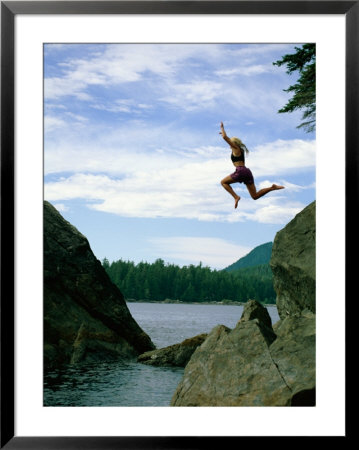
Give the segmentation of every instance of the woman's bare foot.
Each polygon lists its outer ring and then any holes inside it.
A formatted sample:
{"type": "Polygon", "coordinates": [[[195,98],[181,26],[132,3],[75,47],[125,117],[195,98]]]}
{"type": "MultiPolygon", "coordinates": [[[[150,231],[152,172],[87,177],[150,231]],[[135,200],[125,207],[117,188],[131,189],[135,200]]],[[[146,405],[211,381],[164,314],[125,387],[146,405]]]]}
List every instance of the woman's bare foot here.
{"type": "Polygon", "coordinates": [[[272,185],[272,190],[278,190],[286,188],[283,186],[279,186],[275,184],[272,185]]]}
{"type": "Polygon", "coordinates": [[[240,199],[239,195],[238,198],[235,199],[235,207],[234,205],[235,209],[236,209],[238,205],[238,203],[240,199]]]}

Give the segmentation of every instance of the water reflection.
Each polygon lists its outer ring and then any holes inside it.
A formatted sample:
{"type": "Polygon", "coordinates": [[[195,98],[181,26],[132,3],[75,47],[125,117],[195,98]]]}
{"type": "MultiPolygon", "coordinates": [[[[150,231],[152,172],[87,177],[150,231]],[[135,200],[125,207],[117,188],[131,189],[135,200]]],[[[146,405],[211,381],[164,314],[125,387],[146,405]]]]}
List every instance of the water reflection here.
{"type": "Polygon", "coordinates": [[[182,378],[183,368],[161,368],[143,365],[133,361],[128,362],[118,361],[107,362],[103,363],[80,364],[75,366],[64,366],[47,374],[44,380],[44,406],[169,406],[174,389],[182,378]]]}

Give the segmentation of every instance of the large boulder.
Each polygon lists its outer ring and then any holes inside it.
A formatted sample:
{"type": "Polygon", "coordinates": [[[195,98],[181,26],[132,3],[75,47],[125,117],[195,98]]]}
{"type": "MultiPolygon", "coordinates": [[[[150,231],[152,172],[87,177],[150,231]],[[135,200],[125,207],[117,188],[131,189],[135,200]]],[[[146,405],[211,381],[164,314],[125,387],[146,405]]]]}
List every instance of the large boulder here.
{"type": "Polygon", "coordinates": [[[288,316],[299,314],[304,310],[309,310],[315,313],[316,261],[316,250],[315,246],[316,228],[316,222],[315,218],[316,204],[313,202],[305,208],[290,222],[281,230],[276,234],[273,245],[270,263],[273,274],[273,280],[274,286],[277,296],[276,302],[279,315],[282,320],[288,316]]]}
{"type": "Polygon", "coordinates": [[[196,349],[185,369],[183,377],[175,392],[171,401],[171,406],[276,406],[313,405],[315,393],[315,316],[309,312],[299,318],[286,318],[277,329],[277,334],[274,333],[269,316],[265,308],[256,301],[248,301],[245,306],[241,319],[233,330],[221,325],[214,328],[202,345],[196,349]]]}
{"type": "Polygon", "coordinates": [[[94,255],[86,238],[77,229],[64,219],[56,209],[48,202],[44,202],[44,360],[45,366],[63,363],[74,363],[85,360],[97,360],[124,357],[135,357],[144,352],[156,348],[149,337],[139,326],[131,315],[121,292],[111,281],[100,263],[94,255]]]}
{"type": "Polygon", "coordinates": [[[272,327],[270,318],[265,308],[255,301],[246,302],[241,319],[233,330],[220,325],[214,328],[202,345],[196,349],[186,367],[182,379],[175,392],[171,401],[171,406],[315,406],[315,336],[316,332],[315,305],[315,201],[301,212],[284,228],[275,237],[270,264],[273,272],[275,289],[277,294],[277,307],[281,320],[272,327]]]}
{"type": "Polygon", "coordinates": [[[277,323],[275,329],[277,338],[269,348],[272,359],[292,393],[291,405],[295,406],[304,404],[308,406],[315,406],[316,368],[316,319],[315,314],[308,310],[304,310],[299,316],[285,318],[277,323]]]}
{"type": "Polygon", "coordinates": [[[148,365],[159,366],[166,366],[185,367],[197,347],[203,343],[208,334],[204,333],[185,340],[183,342],[156,350],[146,352],[138,357],[137,361],[148,365]]]}

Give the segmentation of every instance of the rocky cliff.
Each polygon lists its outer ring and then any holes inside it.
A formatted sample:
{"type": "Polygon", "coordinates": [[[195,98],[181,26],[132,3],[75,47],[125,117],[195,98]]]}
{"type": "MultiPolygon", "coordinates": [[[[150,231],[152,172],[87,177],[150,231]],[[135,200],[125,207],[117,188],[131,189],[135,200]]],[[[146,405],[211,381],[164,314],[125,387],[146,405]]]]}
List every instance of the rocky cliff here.
{"type": "Polygon", "coordinates": [[[315,313],[316,260],[315,245],[316,224],[315,215],[315,201],[304,209],[285,227],[276,234],[272,250],[272,256],[270,261],[270,265],[274,276],[273,281],[277,297],[276,302],[279,315],[282,319],[288,316],[299,313],[303,310],[307,309],[315,313]]]}
{"type": "Polygon", "coordinates": [[[101,264],[94,255],[87,240],[78,230],[65,220],[50,203],[44,201],[44,366],[88,360],[98,360],[111,358],[136,357],[141,353],[154,349],[155,347],[147,334],[140,328],[131,315],[122,294],[110,280],[101,264]]]}
{"type": "Polygon", "coordinates": [[[185,369],[183,377],[174,394],[171,402],[171,406],[315,406],[315,233],[315,202],[300,213],[282,230],[278,233],[274,242],[271,264],[274,269],[275,288],[278,296],[278,308],[281,320],[272,327],[271,320],[266,309],[254,300],[247,302],[240,320],[233,330],[221,325],[214,328],[202,344],[194,352],[185,369]]]}

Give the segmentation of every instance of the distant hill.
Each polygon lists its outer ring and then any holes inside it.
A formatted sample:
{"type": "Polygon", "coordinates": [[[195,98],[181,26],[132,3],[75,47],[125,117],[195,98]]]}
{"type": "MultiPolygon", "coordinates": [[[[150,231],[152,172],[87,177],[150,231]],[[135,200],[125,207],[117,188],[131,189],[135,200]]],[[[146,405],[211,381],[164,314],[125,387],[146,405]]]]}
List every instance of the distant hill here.
{"type": "Polygon", "coordinates": [[[256,247],[252,251],[245,256],[241,258],[237,261],[223,270],[230,272],[237,271],[235,270],[251,267],[265,264],[269,264],[270,258],[271,258],[272,248],[273,242],[269,242],[256,247]]]}

